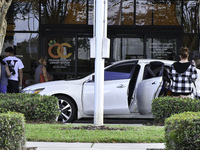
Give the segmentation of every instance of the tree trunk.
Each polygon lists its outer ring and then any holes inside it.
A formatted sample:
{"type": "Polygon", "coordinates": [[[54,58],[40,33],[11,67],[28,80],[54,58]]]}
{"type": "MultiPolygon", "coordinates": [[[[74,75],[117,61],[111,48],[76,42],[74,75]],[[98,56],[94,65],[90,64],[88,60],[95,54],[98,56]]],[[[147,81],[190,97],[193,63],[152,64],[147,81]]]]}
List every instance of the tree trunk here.
{"type": "Polygon", "coordinates": [[[7,13],[7,11],[12,1],[13,0],[1,0],[0,3],[0,54],[1,54],[4,41],[5,35],[6,35],[7,23],[5,19],[5,17],[7,13]]]}
{"type": "MultiPolygon", "coordinates": [[[[6,33],[7,25],[7,21],[6,23],[5,17],[7,13],[9,7],[12,1],[13,0],[0,0],[0,54],[1,56],[3,46],[6,33]]],[[[0,77],[1,75],[1,64],[0,66],[0,77]]]]}

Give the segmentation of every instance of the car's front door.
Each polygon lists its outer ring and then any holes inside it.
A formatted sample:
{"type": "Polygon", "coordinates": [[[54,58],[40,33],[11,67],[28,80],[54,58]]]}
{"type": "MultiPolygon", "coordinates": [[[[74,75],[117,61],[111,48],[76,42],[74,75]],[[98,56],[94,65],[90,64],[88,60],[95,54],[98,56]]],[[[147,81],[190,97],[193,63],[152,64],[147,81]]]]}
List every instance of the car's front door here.
{"type": "Polygon", "coordinates": [[[152,62],[145,66],[143,79],[138,85],[138,87],[136,92],[136,96],[138,108],[139,113],[142,115],[146,115],[151,114],[151,106],[152,100],[158,96],[162,88],[163,82],[163,77],[164,63],[156,61],[152,62]]]}
{"type": "MultiPolygon", "coordinates": [[[[104,114],[126,114],[130,113],[128,107],[127,94],[129,83],[132,73],[133,68],[137,65],[137,61],[132,61],[134,62],[125,63],[114,65],[110,67],[105,70],[104,92],[104,114]]],[[[94,113],[94,81],[90,81],[83,84],[83,98],[82,100],[83,102],[83,109],[84,113],[89,115],[94,113]]]]}

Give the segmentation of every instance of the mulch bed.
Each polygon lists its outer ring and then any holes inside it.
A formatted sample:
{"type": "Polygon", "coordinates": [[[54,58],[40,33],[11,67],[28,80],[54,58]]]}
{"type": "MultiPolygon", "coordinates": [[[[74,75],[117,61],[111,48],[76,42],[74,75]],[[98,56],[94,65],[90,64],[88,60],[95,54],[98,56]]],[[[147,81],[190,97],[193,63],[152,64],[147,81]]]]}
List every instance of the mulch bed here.
{"type": "Polygon", "coordinates": [[[105,126],[98,126],[86,125],[88,126],[84,126],[76,127],[69,128],[66,130],[121,130],[126,131],[126,128],[116,128],[105,126]]]}

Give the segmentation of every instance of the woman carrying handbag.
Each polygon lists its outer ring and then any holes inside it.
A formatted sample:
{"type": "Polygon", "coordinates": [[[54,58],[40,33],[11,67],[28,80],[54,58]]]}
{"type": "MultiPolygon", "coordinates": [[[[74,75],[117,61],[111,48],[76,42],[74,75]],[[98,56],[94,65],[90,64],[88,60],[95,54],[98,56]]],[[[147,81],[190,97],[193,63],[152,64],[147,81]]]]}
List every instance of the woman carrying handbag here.
{"type": "Polygon", "coordinates": [[[47,59],[44,57],[42,57],[38,60],[39,64],[35,71],[35,83],[38,83],[47,82],[53,79],[53,76],[49,75],[46,68],[47,63],[47,59]]]}

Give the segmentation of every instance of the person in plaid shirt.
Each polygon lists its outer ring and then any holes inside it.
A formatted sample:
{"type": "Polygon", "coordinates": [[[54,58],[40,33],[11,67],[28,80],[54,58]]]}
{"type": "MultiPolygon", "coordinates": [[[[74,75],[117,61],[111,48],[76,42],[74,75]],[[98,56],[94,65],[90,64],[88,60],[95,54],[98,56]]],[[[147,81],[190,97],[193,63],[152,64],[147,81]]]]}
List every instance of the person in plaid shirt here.
{"type": "Polygon", "coordinates": [[[192,84],[196,81],[197,77],[197,71],[195,65],[191,63],[188,61],[189,55],[189,49],[186,47],[181,47],[181,49],[179,51],[181,60],[176,62],[172,64],[168,73],[168,76],[170,80],[171,78],[171,83],[170,88],[173,96],[184,97],[191,97],[191,93],[193,92],[192,84]]]}

